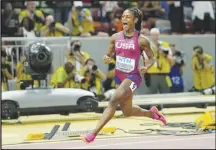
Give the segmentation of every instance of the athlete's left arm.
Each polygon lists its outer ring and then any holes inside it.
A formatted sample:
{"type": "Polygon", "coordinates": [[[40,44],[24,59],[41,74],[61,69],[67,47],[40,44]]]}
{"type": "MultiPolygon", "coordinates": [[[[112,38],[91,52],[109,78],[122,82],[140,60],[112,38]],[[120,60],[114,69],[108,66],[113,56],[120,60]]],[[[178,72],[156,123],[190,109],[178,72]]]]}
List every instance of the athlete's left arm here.
{"type": "MultiPolygon", "coordinates": [[[[148,60],[145,66],[148,70],[156,61],[156,58],[155,58],[153,50],[151,48],[149,40],[148,40],[144,37],[140,36],[139,39],[139,45],[143,53],[144,50],[148,58],[148,60]]],[[[143,57],[143,61],[146,62],[146,59],[145,61],[143,57]]]]}

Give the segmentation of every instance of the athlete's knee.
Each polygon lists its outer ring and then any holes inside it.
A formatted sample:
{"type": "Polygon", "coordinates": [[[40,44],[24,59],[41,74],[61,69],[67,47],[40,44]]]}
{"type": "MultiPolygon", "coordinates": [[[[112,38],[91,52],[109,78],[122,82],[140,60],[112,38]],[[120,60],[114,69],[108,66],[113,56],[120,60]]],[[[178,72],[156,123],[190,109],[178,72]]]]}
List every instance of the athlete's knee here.
{"type": "Polygon", "coordinates": [[[109,102],[109,104],[111,104],[113,106],[117,106],[120,102],[122,100],[127,98],[128,96],[128,92],[126,88],[119,88],[111,98],[109,102]]]}
{"type": "Polygon", "coordinates": [[[132,111],[130,110],[122,110],[124,116],[126,117],[130,117],[132,115],[132,111]]]}
{"type": "Polygon", "coordinates": [[[109,105],[112,107],[117,107],[118,103],[118,100],[114,98],[111,98],[109,102],[109,105]]]}

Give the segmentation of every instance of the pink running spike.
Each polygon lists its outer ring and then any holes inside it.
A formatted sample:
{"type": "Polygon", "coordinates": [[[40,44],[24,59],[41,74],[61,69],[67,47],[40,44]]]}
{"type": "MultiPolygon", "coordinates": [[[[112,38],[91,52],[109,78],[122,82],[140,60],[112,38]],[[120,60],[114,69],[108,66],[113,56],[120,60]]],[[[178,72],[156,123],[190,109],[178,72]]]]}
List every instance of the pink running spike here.
{"type": "Polygon", "coordinates": [[[81,138],[84,142],[89,143],[93,142],[96,137],[97,136],[92,133],[90,133],[84,137],[81,137],[81,138]]]}
{"type": "Polygon", "coordinates": [[[153,113],[153,119],[156,120],[160,120],[160,121],[164,123],[162,124],[166,124],[167,122],[165,116],[159,112],[157,108],[154,106],[149,110],[153,113]]]}

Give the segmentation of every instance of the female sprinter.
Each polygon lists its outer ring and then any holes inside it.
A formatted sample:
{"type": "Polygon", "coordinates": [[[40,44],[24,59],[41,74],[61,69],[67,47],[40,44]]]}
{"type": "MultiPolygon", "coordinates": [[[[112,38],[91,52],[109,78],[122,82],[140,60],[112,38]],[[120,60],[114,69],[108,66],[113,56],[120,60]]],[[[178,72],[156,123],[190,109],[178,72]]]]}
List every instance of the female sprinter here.
{"type": "Polygon", "coordinates": [[[166,120],[164,116],[158,111],[156,107],[153,106],[149,111],[143,109],[137,106],[132,106],[133,91],[140,87],[142,80],[140,73],[145,73],[155,62],[154,55],[150,47],[150,41],[144,36],[139,34],[141,27],[142,18],[142,14],[140,10],[136,8],[132,8],[125,10],[122,16],[123,31],[113,34],[111,38],[110,45],[108,49],[107,53],[104,57],[104,63],[107,64],[110,62],[114,52],[116,53],[115,81],[117,86],[117,90],[113,96],[110,100],[107,107],[104,112],[98,124],[94,130],[85,137],[82,137],[82,140],[88,143],[93,142],[99,132],[107,123],[114,115],[116,110],[117,105],[119,104],[124,116],[135,116],[148,117],[154,119],[159,120],[166,124],[166,120]],[[144,50],[148,58],[148,65],[143,66],[139,69],[139,64],[140,55],[142,55],[144,50]]]}

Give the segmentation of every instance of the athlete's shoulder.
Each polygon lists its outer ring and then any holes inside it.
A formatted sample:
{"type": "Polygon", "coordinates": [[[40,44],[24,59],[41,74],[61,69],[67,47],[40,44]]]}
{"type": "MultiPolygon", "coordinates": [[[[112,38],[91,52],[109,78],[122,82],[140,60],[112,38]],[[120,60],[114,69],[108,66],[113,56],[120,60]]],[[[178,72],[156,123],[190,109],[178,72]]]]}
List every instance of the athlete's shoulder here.
{"type": "Polygon", "coordinates": [[[139,35],[139,39],[142,40],[148,41],[150,44],[150,39],[146,36],[140,33],[139,35]]]}
{"type": "Polygon", "coordinates": [[[121,34],[122,34],[122,31],[112,34],[111,38],[115,38],[121,34]]]}
{"type": "Polygon", "coordinates": [[[138,40],[140,47],[142,47],[144,45],[151,45],[151,40],[146,36],[142,34],[140,34],[138,40]]]}
{"type": "Polygon", "coordinates": [[[115,34],[111,35],[110,40],[111,41],[115,42],[116,38],[122,33],[120,32],[116,32],[118,33],[113,33],[115,34]]]}

